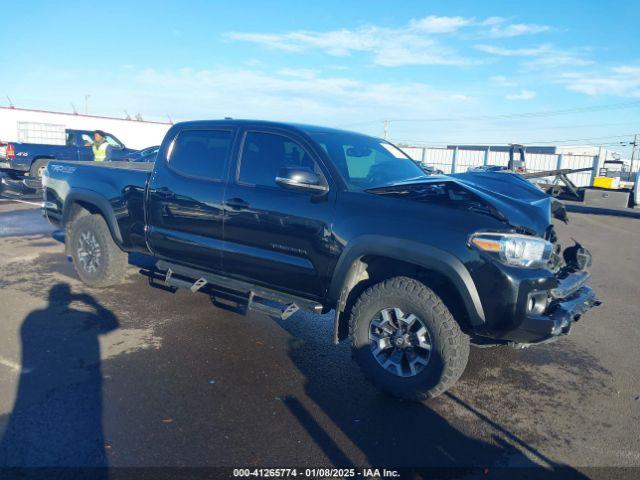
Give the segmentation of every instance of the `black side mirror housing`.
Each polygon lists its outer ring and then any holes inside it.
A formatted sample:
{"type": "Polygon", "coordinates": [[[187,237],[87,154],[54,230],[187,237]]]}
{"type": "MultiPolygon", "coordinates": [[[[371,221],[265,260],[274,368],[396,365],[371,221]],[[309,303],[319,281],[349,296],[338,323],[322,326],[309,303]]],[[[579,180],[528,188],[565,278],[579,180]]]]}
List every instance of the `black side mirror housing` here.
{"type": "Polygon", "coordinates": [[[327,192],[328,188],[322,181],[319,175],[307,168],[299,167],[282,167],[279,171],[275,181],[279,186],[286,189],[317,194],[321,194],[327,192]]]}

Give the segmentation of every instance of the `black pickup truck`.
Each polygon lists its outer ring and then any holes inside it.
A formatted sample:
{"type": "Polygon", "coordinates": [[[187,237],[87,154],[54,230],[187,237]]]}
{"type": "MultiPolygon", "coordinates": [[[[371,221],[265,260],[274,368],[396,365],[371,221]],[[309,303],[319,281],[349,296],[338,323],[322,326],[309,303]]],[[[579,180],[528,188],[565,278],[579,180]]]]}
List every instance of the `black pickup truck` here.
{"type": "Polygon", "coordinates": [[[427,175],[399,149],[384,140],[350,132],[312,126],[256,121],[225,120],[189,122],[174,125],[164,139],[154,163],[126,163],[50,162],[44,174],[44,212],[50,221],[65,228],[66,248],[80,278],[94,288],[121,283],[127,266],[127,251],[152,254],[156,265],[147,272],[151,284],[167,289],[185,288],[206,293],[219,303],[240,310],[253,309],[286,318],[300,308],[319,313],[334,311],[334,342],[350,338],[354,358],[371,382],[394,395],[415,399],[434,397],[452,386],[463,372],[471,345],[526,345],[548,341],[569,332],[573,322],[599,301],[586,283],[592,256],[578,244],[560,250],[552,224],[552,217],[567,219],[562,205],[512,172],[478,172],[453,176],[427,175]]]}

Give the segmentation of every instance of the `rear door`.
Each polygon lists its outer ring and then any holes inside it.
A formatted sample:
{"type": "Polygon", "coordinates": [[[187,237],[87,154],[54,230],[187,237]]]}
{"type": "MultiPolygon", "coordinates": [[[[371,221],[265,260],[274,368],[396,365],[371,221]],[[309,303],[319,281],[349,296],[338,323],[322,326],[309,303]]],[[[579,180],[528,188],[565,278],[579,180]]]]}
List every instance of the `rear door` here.
{"type": "Polygon", "coordinates": [[[223,244],[223,209],[222,205],[227,165],[233,146],[236,130],[232,128],[185,128],[177,133],[167,147],[160,150],[156,159],[154,171],[149,181],[146,204],[148,229],[147,236],[150,248],[155,255],[168,260],[215,272],[221,271],[221,255],[223,244]]]}
{"type": "Polygon", "coordinates": [[[331,226],[334,209],[335,189],[329,176],[304,140],[293,133],[276,129],[261,128],[256,130],[248,129],[243,132],[238,160],[231,173],[225,195],[225,248],[223,259],[224,270],[229,275],[310,298],[322,296],[331,252],[331,226]],[[280,168],[285,166],[290,167],[296,166],[311,168],[319,174],[330,188],[328,193],[319,196],[284,189],[276,184],[275,179],[280,168]]]}

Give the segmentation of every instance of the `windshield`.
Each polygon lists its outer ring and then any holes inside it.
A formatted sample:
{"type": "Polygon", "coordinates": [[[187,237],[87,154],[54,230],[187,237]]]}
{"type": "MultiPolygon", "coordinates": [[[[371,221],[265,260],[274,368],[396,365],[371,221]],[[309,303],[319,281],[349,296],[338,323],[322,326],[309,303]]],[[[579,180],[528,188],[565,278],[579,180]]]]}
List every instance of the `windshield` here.
{"type": "Polygon", "coordinates": [[[327,153],[336,166],[351,189],[363,190],[401,181],[415,179],[426,178],[426,175],[418,165],[400,150],[391,144],[383,140],[359,134],[327,132],[311,132],[310,135],[327,153]]]}

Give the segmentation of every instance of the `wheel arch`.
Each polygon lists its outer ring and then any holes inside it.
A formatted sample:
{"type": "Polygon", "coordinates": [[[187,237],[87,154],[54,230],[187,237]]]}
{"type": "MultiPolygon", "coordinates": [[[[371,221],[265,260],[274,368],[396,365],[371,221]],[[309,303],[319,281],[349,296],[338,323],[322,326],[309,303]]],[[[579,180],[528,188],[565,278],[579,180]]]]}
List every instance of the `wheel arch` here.
{"type": "Polygon", "coordinates": [[[29,163],[28,165],[29,171],[28,169],[29,173],[33,167],[38,161],[45,160],[48,162],[56,159],[55,157],[50,155],[44,154],[38,154],[31,158],[29,163]]]}
{"type": "Polygon", "coordinates": [[[56,157],[49,155],[45,154],[41,154],[33,157],[29,165],[30,167],[36,162],[41,160],[45,160],[49,161],[56,160],[56,157]]]}
{"type": "Polygon", "coordinates": [[[76,190],[69,193],[65,199],[61,220],[61,225],[67,230],[68,225],[84,211],[90,214],[98,214],[102,216],[107,224],[111,235],[115,243],[122,249],[123,243],[123,239],[112,207],[108,201],[95,192],[89,191],[80,191],[76,190]]]}
{"type": "Polygon", "coordinates": [[[410,240],[384,237],[372,235],[361,237],[350,243],[342,254],[336,266],[329,289],[328,296],[335,305],[335,311],[333,339],[337,343],[346,336],[350,308],[357,297],[370,285],[398,275],[404,275],[420,280],[441,296],[463,329],[468,330],[485,323],[484,311],[475,285],[467,269],[459,259],[443,250],[410,240]]]}

